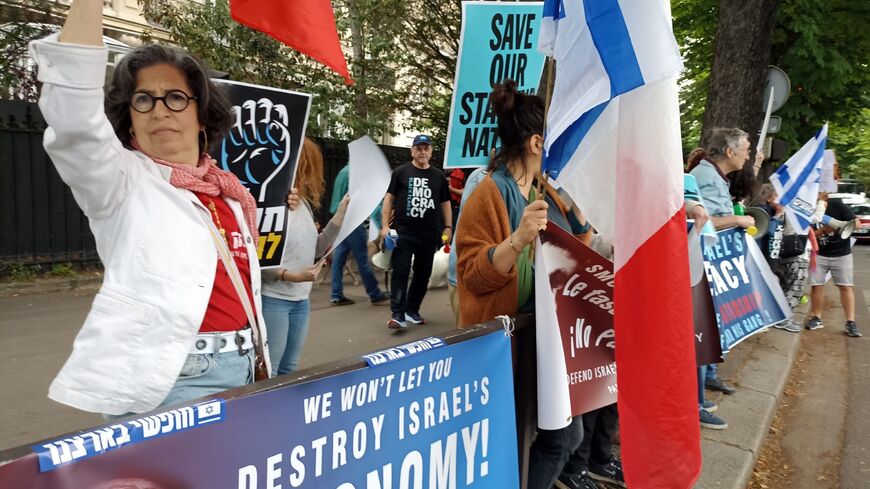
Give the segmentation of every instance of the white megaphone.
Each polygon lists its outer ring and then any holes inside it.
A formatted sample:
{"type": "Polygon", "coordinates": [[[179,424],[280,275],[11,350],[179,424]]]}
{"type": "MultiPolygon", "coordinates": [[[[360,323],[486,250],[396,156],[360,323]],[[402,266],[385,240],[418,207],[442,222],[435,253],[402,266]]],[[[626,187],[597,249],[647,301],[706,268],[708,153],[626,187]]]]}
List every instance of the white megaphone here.
{"type": "Polygon", "coordinates": [[[371,259],[373,265],[377,268],[383,271],[389,271],[391,268],[391,260],[392,250],[381,250],[373,255],[371,259]]]}
{"type": "Polygon", "coordinates": [[[398,236],[395,230],[391,230],[384,239],[383,245],[380,251],[372,256],[371,261],[374,266],[384,271],[388,271],[391,270],[391,256],[394,248],[395,248],[398,236]]]}
{"type": "Polygon", "coordinates": [[[855,229],[856,223],[854,220],[850,221],[844,221],[838,220],[826,215],[822,216],[822,224],[831,228],[839,232],[840,238],[845,240],[849,238],[855,229]]]}

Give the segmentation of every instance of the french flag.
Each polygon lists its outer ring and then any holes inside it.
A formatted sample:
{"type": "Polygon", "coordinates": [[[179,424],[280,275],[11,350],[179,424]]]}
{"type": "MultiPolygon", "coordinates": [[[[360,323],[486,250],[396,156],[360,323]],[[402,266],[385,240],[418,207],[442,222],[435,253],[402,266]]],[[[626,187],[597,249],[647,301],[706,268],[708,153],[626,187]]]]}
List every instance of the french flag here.
{"type": "Polygon", "coordinates": [[[672,29],[668,0],[546,0],[538,49],[556,60],[556,77],[546,125],[544,172],[570,194],[599,233],[614,243],[616,360],[618,369],[618,396],[622,457],[628,487],[676,489],[692,487],[700,472],[701,460],[699,419],[686,222],[683,200],[682,156],[676,78],[683,66],[672,29]]]}
{"type": "Polygon", "coordinates": [[[808,142],[785,163],[779,167],[775,173],[771,175],[770,180],[778,195],[777,201],[785,208],[787,218],[795,229],[799,230],[799,234],[807,234],[812,223],[810,218],[816,209],[828,130],[826,123],[808,142]]]}

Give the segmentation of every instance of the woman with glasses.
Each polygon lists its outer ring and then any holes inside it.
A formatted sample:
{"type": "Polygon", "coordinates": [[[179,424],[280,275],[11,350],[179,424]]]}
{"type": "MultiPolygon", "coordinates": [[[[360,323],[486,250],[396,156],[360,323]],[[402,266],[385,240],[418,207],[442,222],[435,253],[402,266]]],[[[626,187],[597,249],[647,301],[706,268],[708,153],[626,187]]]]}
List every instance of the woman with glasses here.
{"type": "Polygon", "coordinates": [[[209,79],[203,64],[182,50],[155,45],[142,46],[127,54],[119,64],[104,98],[103,88],[107,53],[102,41],[102,0],[75,0],[61,33],[31,43],[30,52],[39,65],[39,78],[43,84],[39,105],[48,124],[43,143],[63,180],[71,187],[77,202],[88,217],[105,270],[104,282],[74,343],[70,357],[50,387],[49,398],[79,409],[111,415],[143,412],[253,382],[255,341],[265,344],[261,306],[255,201],[234,175],[218,169],[207,151],[209,142],[215,142],[229,130],[232,118],[228,99],[209,79]]]}

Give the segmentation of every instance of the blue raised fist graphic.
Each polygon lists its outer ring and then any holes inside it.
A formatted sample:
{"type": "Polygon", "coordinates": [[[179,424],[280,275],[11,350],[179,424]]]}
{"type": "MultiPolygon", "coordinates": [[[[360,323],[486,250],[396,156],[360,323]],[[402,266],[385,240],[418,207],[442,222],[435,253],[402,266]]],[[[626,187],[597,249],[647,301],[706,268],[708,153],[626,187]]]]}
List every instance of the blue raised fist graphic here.
{"type": "Polygon", "coordinates": [[[286,164],[290,156],[291,140],[288,128],[288,110],[283,104],[276,104],[265,98],[257,100],[247,100],[240,106],[233,106],[234,122],[228,135],[223,141],[221,155],[221,166],[237,175],[241,181],[260,202],[264,201],[268,185],[286,164]]]}

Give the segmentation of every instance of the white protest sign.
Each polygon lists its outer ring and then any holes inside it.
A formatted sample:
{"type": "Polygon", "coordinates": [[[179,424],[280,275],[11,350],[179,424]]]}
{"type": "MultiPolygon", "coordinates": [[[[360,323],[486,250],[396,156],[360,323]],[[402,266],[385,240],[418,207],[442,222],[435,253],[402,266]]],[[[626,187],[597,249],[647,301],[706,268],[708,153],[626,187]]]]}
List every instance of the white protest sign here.
{"type": "Polygon", "coordinates": [[[535,334],[536,338],[537,404],[538,408],[537,425],[540,429],[551,430],[562,429],[570,424],[572,418],[567,369],[556,310],[556,303],[554,295],[542,291],[551,291],[550,274],[546,261],[541,240],[537,238],[535,244],[535,290],[536,324],[535,334]]]}
{"type": "Polygon", "coordinates": [[[756,151],[761,151],[764,145],[764,142],[766,138],[771,116],[774,96],[774,87],[771,85],[768,99],[768,103],[765,116],[756,147],[756,151]]]}
{"type": "Polygon", "coordinates": [[[346,213],[333,245],[333,250],[340,243],[370,215],[382,200],[387,191],[390,182],[391,172],[388,162],[378,147],[367,135],[349,143],[349,188],[348,193],[350,200],[346,213]]]}
{"type": "Polygon", "coordinates": [[[835,178],[835,173],[836,157],[833,150],[828,149],[823,152],[823,158],[822,169],[820,179],[820,186],[819,191],[824,192],[833,193],[837,192],[837,182],[835,178]]]}

